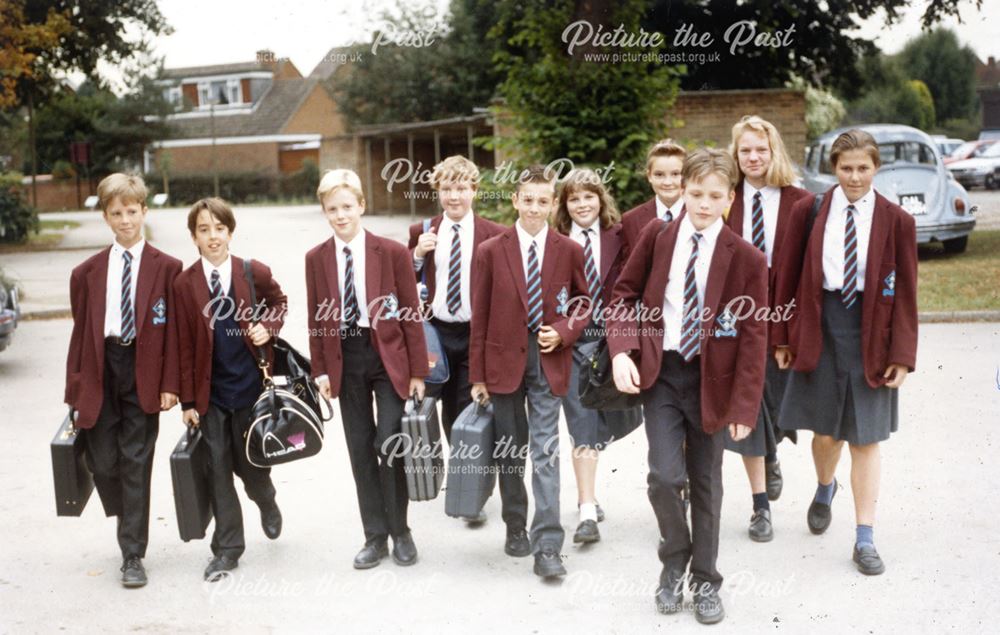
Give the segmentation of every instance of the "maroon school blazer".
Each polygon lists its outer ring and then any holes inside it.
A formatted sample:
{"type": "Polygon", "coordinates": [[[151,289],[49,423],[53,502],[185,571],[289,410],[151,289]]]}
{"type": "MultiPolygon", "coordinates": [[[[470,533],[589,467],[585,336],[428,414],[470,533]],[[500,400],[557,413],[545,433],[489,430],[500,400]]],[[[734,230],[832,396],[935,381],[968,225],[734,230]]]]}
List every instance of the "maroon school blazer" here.
{"type": "MultiPolygon", "coordinates": [[[[484,241],[504,231],[505,226],[474,215],[474,234],[473,255],[470,274],[470,295],[472,291],[471,280],[475,274],[476,261],[475,254],[484,241]]],[[[435,296],[436,284],[436,268],[433,250],[424,255],[424,267],[426,271],[426,284],[428,291],[428,303],[432,302],[435,296]]],[[[408,248],[412,257],[419,237],[424,231],[422,222],[412,224],[409,228],[409,235],[408,248]]],[[[430,231],[437,233],[443,217],[442,213],[431,219],[430,231]]],[[[415,272],[416,278],[419,282],[421,276],[421,272],[415,272]]]]}

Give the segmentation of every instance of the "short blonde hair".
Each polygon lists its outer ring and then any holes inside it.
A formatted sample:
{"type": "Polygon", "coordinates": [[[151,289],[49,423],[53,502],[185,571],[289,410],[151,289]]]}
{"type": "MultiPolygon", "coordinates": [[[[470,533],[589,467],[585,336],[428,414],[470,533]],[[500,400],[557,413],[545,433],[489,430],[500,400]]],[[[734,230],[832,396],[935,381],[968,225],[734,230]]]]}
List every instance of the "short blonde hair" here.
{"type": "Polygon", "coordinates": [[[763,136],[767,139],[771,153],[771,163],[765,176],[765,181],[768,186],[779,187],[785,187],[793,184],[796,179],[795,169],[781,138],[780,134],[774,125],[756,115],[746,115],[733,126],[729,151],[739,167],[738,147],[739,139],[745,132],[750,131],[763,136]]]}
{"type": "Polygon", "coordinates": [[[97,188],[98,196],[98,205],[104,213],[112,201],[117,197],[124,203],[137,203],[145,207],[148,194],[147,188],[141,176],[135,174],[113,173],[101,180],[97,188]]]}
{"type": "Polygon", "coordinates": [[[687,155],[687,150],[682,146],[668,138],[659,141],[651,147],[647,153],[646,164],[646,172],[649,173],[656,158],[663,157],[677,157],[683,162],[687,155]]]}
{"type": "Polygon", "coordinates": [[[326,196],[337,189],[345,188],[352,192],[357,197],[358,201],[361,205],[365,205],[365,199],[362,184],[360,178],[354,171],[346,169],[331,169],[324,172],[317,189],[317,196],[321,204],[326,196]]]}
{"type": "Polygon", "coordinates": [[[722,150],[713,148],[701,148],[688,155],[683,168],[682,177],[685,186],[691,182],[700,182],[710,175],[717,174],[728,182],[730,192],[734,190],[738,182],[739,170],[734,160],[730,154],[722,150]]]}
{"type": "Polygon", "coordinates": [[[478,189],[480,174],[479,170],[475,163],[462,155],[454,155],[446,158],[434,167],[431,177],[431,185],[436,190],[439,190],[443,182],[470,181],[473,190],[478,189]]]}
{"type": "Polygon", "coordinates": [[[578,168],[570,171],[562,183],[559,194],[557,209],[554,222],[557,232],[569,236],[572,225],[572,218],[569,213],[567,203],[569,196],[580,191],[588,191],[597,195],[600,202],[598,222],[601,229],[608,229],[615,225],[620,219],[620,214],[613,198],[608,191],[599,175],[594,170],[587,168],[578,168]]]}

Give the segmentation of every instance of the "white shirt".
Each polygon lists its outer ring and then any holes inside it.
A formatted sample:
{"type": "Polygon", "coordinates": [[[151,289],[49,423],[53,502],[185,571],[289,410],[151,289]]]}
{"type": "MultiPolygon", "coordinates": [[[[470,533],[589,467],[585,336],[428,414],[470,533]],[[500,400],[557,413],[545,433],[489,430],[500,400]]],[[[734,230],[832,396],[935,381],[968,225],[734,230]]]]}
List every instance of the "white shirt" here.
{"type": "MultiPolygon", "coordinates": [[[[358,304],[359,312],[359,318],[356,326],[366,328],[370,327],[366,286],[366,257],[365,230],[361,229],[349,243],[345,243],[335,235],[334,239],[336,251],[338,278],[338,289],[341,300],[341,311],[345,310],[344,299],[344,288],[346,277],[346,255],[343,250],[345,246],[350,248],[353,262],[355,296],[358,304]]],[[[341,321],[343,324],[343,314],[341,313],[341,321]]]]}
{"type": "Polygon", "coordinates": [[[669,211],[671,215],[671,220],[676,220],[680,215],[684,205],[683,197],[679,197],[675,203],[669,207],[665,203],[661,201],[659,197],[654,197],[656,208],[656,214],[658,219],[662,220],[666,220],[666,213],[669,211]]]}
{"type": "MultiPolygon", "coordinates": [[[[844,263],[845,257],[844,242],[846,227],[846,208],[850,203],[839,185],[833,190],[830,212],[824,229],[823,248],[823,289],[834,291],[842,289],[844,280],[844,263]]],[[[857,241],[857,292],[863,291],[866,271],[867,257],[875,200],[875,193],[873,189],[853,203],[856,210],[854,217],[857,241]]]]}
{"type": "Polygon", "coordinates": [[[764,218],[765,250],[768,266],[772,266],[772,256],[777,226],[781,192],[780,188],[772,186],[766,186],[759,191],[744,180],[743,193],[743,205],[744,213],[742,233],[744,239],[753,244],[753,196],[760,191],[764,218]]]}
{"type": "Polygon", "coordinates": [[[515,224],[517,234],[519,241],[523,268],[526,284],[527,285],[529,273],[528,262],[530,247],[533,241],[536,245],[536,251],[539,275],[541,275],[544,257],[545,244],[547,237],[548,227],[546,224],[536,236],[532,236],[521,226],[520,219],[515,224]]]}
{"type": "Polygon", "coordinates": [[[457,224],[444,214],[437,232],[438,240],[434,255],[435,261],[435,296],[432,300],[431,306],[434,317],[446,322],[467,322],[471,320],[471,268],[474,244],[474,215],[470,210],[457,224]],[[454,226],[459,226],[461,249],[461,266],[460,281],[461,309],[454,315],[450,313],[447,303],[448,276],[450,256],[455,233],[454,226]]]}
{"type": "MultiPolygon", "coordinates": [[[[684,287],[687,263],[692,252],[693,244],[692,237],[697,231],[691,222],[689,216],[685,215],[680,224],[677,240],[672,257],[663,305],[664,336],[663,351],[680,350],[684,305],[684,287]]],[[[717,240],[723,226],[723,222],[720,218],[707,228],[699,232],[702,236],[695,265],[695,274],[698,298],[699,314],[703,305],[710,266],[717,240]]]]}
{"type": "MultiPolygon", "coordinates": [[[[124,265],[123,253],[127,250],[115,240],[109,253],[108,270],[106,281],[106,305],[104,325],[104,337],[121,337],[121,304],[122,276],[124,265]]],[[[136,335],[141,317],[137,314],[135,304],[138,277],[142,253],[145,243],[145,239],[141,239],[127,251],[132,255],[131,270],[130,300],[135,318],[136,335]]]]}
{"type": "Polygon", "coordinates": [[[592,248],[594,264],[600,278],[601,268],[601,238],[600,221],[596,220],[589,228],[585,229],[580,226],[575,222],[572,222],[570,232],[570,238],[583,247],[586,242],[585,231],[590,231],[590,239],[592,248]]]}
{"type": "Polygon", "coordinates": [[[204,273],[211,297],[212,289],[211,279],[213,271],[218,270],[219,274],[221,288],[224,295],[228,295],[231,287],[232,279],[232,256],[227,254],[226,260],[217,267],[204,257],[201,258],[204,273]]]}

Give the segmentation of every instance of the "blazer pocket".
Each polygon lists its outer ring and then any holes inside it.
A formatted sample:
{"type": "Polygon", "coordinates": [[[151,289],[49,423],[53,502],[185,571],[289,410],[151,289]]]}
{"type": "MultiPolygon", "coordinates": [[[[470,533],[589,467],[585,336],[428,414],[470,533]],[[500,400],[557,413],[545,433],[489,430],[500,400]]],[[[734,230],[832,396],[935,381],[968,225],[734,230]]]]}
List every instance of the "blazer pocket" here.
{"type": "Polygon", "coordinates": [[[485,343],[485,378],[487,383],[496,383],[501,381],[502,368],[499,360],[503,358],[506,347],[498,343],[487,341],[485,343]]]}

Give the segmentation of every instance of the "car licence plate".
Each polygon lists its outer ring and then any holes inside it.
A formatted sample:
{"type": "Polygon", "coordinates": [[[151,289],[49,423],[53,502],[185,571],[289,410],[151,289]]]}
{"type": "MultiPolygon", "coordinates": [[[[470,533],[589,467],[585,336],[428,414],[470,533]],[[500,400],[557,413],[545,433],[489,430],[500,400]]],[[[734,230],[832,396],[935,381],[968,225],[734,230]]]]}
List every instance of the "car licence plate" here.
{"type": "Polygon", "coordinates": [[[914,193],[912,194],[898,194],[899,205],[910,214],[914,216],[921,215],[925,215],[927,211],[923,193],[914,193]]]}

